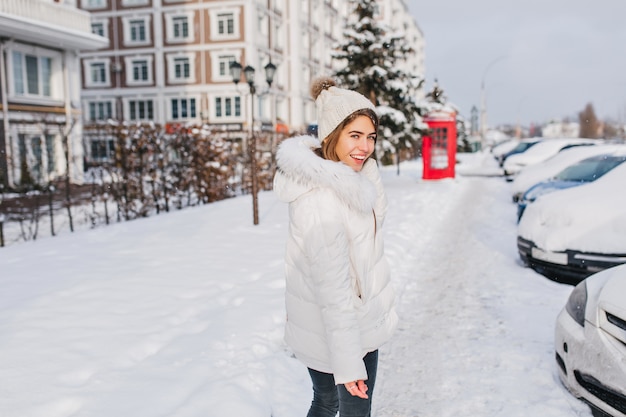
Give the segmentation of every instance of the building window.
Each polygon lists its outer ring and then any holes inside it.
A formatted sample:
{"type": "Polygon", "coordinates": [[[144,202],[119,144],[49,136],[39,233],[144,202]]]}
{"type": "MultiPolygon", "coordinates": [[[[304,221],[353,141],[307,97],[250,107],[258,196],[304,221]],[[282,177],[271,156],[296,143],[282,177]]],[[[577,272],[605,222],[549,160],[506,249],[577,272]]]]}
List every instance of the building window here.
{"type": "MultiPolygon", "coordinates": [[[[93,34],[109,39],[109,36],[108,19],[104,18],[99,18],[97,19],[92,20],[91,26],[91,30],[93,34]]],[[[110,43],[110,38],[109,41],[110,43]]]]}
{"type": "Polygon", "coordinates": [[[110,77],[109,72],[110,64],[110,60],[106,58],[95,60],[84,60],[83,65],[85,77],[85,87],[106,87],[110,86],[110,77]]]}
{"type": "Polygon", "coordinates": [[[174,75],[176,79],[188,79],[190,76],[190,67],[189,58],[174,58],[174,75]]]}
{"type": "Polygon", "coordinates": [[[42,137],[38,135],[36,136],[27,136],[26,134],[20,133],[18,136],[18,156],[20,163],[20,183],[22,184],[43,183],[42,172],[43,161],[42,154],[42,137]]]}
{"type": "Polygon", "coordinates": [[[127,17],[123,18],[124,36],[124,45],[131,46],[146,45],[150,44],[150,31],[149,33],[150,18],[146,16],[144,17],[127,17]]]}
{"type": "Polygon", "coordinates": [[[215,118],[237,117],[241,116],[241,102],[240,97],[215,97],[215,118]]]}
{"type": "Polygon", "coordinates": [[[137,120],[154,120],[153,100],[129,100],[129,119],[134,121],[137,120]]]}
{"type": "Polygon", "coordinates": [[[211,79],[216,82],[232,82],[232,77],[230,71],[230,65],[231,63],[240,59],[240,55],[237,53],[229,53],[230,51],[213,51],[210,53],[211,71],[211,79]]]}
{"type": "Polygon", "coordinates": [[[148,61],[144,60],[137,60],[132,62],[132,81],[149,81],[148,61]]]}
{"type": "Polygon", "coordinates": [[[196,98],[177,98],[171,100],[171,119],[176,120],[192,118],[196,117],[196,98]]]}
{"type": "Polygon", "coordinates": [[[184,39],[189,37],[189,28],[188,17],[184,16],[173,17],[173,32],[174,38],[179,39],[183,38],[184,39]]]}
{"type": "Polygon", "coordinates": [[[82,0],[81,3],[82,8],[90,10],[91,9],[97,9],[106,8],[107,6],[107,0],[82,0]]]}
{"type": "Polygon", "coordinates": [[[37,182],[42,182],[42,154],[41,137],[37,136],[33,136],[31,139],[31,149],[33,158],[32,159],[33,164],[31,168],[33,176],[37,182]]]}
{"type": "Polygon", "coordinates": [[[90,79],[92,84],[102,84],[106,83],[106,64],[101,62],[91,64],[90,79]]]}
{"type": "Polygon", "coordinates": [[[128,85],[148,85],[153,83],[153,56],[143,56],[141,57],[125,57],[126,78],[128,85]]]}
{"type": "Polygon", "coordinates": [[[232,35],[235,33],[234,28],[234,15],[231,13],[225,13],[223,14],[218,14],[217,18],[218,20],[218,34],[223,35],[232,35]]]}
{"type": "Polygon", "coordinates": [[[283,47],[284,40],[282,39],[284,38],[282,26],[280,23],[276,23],[274,27],[274,36],[272,36],[273,44],[274,42],[274,47],[278,49],[282,49],[283,47]]]}
{"type": "Polygon", "coordinates": [[[210,11],[210,17],[211,37],[214,39],[235,39],[240,36],[239,19],[239,9],[233,9],[228,11],[224,10],[216,11],[217,10],[210,11]]]}
{"type": "Polygon", "coordinates": [[[89,111],[89,121],[101,121],[110,119],[113,117],[112,108],[112,103],[109,101],[93,101],[88,103],[89,111]]]}
{"type": "Polygon", "coordinates": [[[134,43],[142,42],[146,41],[146,26],[144,20],[132,20],[129,22],[130,30],[130,41],[134,43]]]}
{"type": "Polygon", "coordinates": [[[220,77],[230,77],[230,64],[235,61],[236,61],[235,56],[231,55],[222,55],[224,56],[219,56],[218,60],[218,64],[219,68],[218,73],[220,77]]]}
{"type": "Polygon", "coordinates": [[[49,174],[54,172],[56,167],[56,139],[54,135],[49,135],[45,135],[45,140],[47,160],[47,170],[49,174]]]}
{"type": "Polygon", "coordinates": [[[52,72],[53,61],[51,57],[45,56],[39,56],[35,54],[29,54],[18,51],[13,51],[12,56],[13,84],[13,88],[15,95],[20,96],[43,97],[48,98],[52,97],[52,84],[53,70],[52,72]]]}
{"type": "Polygon", "coordinates": [[[167,42],[178,42],[193,41],[194,37],[194,32],[193,28],[194,16],[192,12],[187,13],[175,13],[165,15],[167,42]]]}
{"type": "Polygon", "coordinates": [[[92,30],[92,33],[101,36],[105,36],[104,22],[92,22],[91,26],[92,30]]]}
{"type": "Polygon", "coordinates": [[[167,59],[168,67],[167,65],[168,83],[189,83],[195,81],[195,54],[191,53],[187,54],[176,53],[167,55],[167,59]]]}
{"type": "Polygon", "coordinates": [[[115,153],[115,142],[113,138],[91,138],[90,142],[91,148],[91,157],[92,161],[109,161],[114,159],[115,153]]]}
{"type": "Polygon", "coordinates": [[[147,5],[149,4],[149,0],[122,0],[122,5],[125,7],[139,6],[143,5],[147,5]]]}

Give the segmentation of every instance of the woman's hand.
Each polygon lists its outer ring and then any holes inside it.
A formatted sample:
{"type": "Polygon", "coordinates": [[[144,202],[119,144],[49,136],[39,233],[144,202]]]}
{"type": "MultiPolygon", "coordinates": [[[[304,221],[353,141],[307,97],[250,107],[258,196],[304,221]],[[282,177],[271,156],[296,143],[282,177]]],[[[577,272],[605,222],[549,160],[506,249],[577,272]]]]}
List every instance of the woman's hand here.
{"type": "Polygon", "coordinates": [[[369,398],[366,393],[368,389],[367,385],[366,385],[364,380],[359,380],[357,381],[351,382],[344,384],[346,389],[352,396],[356,396],[365,399],[369,398]]]}

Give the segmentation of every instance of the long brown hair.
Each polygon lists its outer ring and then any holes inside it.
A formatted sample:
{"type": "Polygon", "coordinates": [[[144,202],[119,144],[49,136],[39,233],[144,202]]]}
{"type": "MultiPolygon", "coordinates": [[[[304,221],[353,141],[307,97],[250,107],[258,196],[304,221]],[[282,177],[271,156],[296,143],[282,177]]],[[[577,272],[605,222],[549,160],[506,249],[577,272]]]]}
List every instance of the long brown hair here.
{"type": "Polygon", "coordinates": [[[379,123],[378,115],[371,109],[365,108],[356,111],[351,114],[342,121],[326,138],[322,138],[321,149],[319,153],[322,158],[338,162],[340,159],[336,152],[336,147],[341,133],[344,128],[358,117],[365,116],[369,118],[372,122],[376,131],[378,131],[379,123]]]}

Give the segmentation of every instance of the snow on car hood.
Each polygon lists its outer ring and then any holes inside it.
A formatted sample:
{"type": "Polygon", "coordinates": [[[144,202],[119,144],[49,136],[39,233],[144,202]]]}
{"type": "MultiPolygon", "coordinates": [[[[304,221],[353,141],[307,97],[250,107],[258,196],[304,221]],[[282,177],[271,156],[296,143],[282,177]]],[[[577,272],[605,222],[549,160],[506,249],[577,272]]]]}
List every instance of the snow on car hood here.
{"type": "Polygon", "coordinates": [[[623,188],[626,181],[626,163],[615,168],[601,178],[591,183],[545,195],[527,207],[518,225],[518,235],[533,242],[543,250],[556,251],[573,250],[611,254],[626,254],[626,193],[623,188]]]}

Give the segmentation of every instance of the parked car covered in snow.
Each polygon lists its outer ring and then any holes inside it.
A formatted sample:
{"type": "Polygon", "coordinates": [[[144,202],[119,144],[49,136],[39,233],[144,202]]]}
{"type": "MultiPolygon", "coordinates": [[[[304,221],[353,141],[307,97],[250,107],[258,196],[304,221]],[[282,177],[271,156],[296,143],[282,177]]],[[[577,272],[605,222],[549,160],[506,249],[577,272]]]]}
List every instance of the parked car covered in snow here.
{"type": "Polygon", "coordinates": [[[620,265],[595,274],[578,284],[574,289],[556,321],[555,336],[556,359],[560,380],[571,393],[591,405],[595,415],[626,416],[626,296],[626,265],[620,265]]]}
{"type": "Polygon", "coordinates": [[[503,166],[505,175],[510,177],[517,174],[525,167],[542,162],[555,155],[561,151],[576,146],[591,145],[601,143],[599,140],[572,138],[556,138],[554,139],[545,139],[534,145],[525,151],[508,157],[504,162],[503,166]]]}
{"type": "Polygon", "coordinates": [[[559,191],[544,196],[528,206],[519,222],[517,242],[518,252],[523,262],[545,276],[563,282],[575,283],[594,273],[626,262],[626,193],[623,188],[626,183],[626,163],[622,163],[595,181],[584,185],[559,191]]]}
{"type": "Polygon", "coordinates": [[[525,168],[516,175],[512,183],[511,188],[513,202],[517,202],[522,195],[531,187],[538,183],[548,180],[566,168],[586,158],[611,152],[622,149],[626,150],[626,145],[598,145],[596,146],[578,146],[562,150],[555,155],[542,162],[525,168]]]}
{"type": "Polygon", "coordinates": [[[606,154],[593,156],[578,162],[566,168],[548,180],[536,184],[527,190],[519,200],[517,205],[518,221],[522,216],[528,204],[532,203],[539,198],[552,192],[574,187],[595,181],[614,168],[626,161],[626,148],[622,150],[606,154]]]}
{"type": "Polygon", "coordinates": [[[500,145],[497,150],[495,147],[493,151],[494,156],[502,168],[505,160],[510,156],[524,152],[539,142],[542,138],[527,138],[525,139],[517,140],[500,145]]]}

